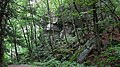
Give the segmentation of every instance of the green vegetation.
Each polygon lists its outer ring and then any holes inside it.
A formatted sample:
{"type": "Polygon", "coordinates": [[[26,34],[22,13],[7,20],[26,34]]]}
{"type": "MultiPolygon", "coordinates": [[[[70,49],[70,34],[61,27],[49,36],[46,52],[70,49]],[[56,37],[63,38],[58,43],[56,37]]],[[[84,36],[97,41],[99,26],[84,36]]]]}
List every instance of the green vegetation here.
{"type": "Polygon", "coordinates": [[[120,65],[120,11],[120,0],[4,0],[0,1],[0,67],[7,67],[7,65],[22,64],[26,64],[35,66],[46,67],[107,67],[105,66],[112,67],[119,67],[120,65]]]}

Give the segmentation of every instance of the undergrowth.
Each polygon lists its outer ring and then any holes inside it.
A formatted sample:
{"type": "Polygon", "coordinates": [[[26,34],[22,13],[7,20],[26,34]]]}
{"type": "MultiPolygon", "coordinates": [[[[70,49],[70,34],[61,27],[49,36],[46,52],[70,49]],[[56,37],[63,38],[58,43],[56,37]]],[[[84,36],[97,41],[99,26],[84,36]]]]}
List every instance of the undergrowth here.
{"type": "MultiPolygon", "coordinates": [[[[42,67],[88,67],[82,64],[79,64],[76,62],[65,61],[63,62],[60,61],[55,59],[52,59],[46,62],[41,63],[39,62],[34,62],[33,65],[36,65],[42,67]]],[[[93,66],[88,66],[91,67],[95,67],[93,66]]]]}
{"type": "MultiPolygon", "coordinates": [[[[114,47],[110,47],[104,51],[103,50],[99,56],[96,56],[95,61],[96,59],[96,63],[93,64],[96,65],[99,67],[107,67],[105,66],[112,67],[120,67],[120,46],[116,46],[114,47]]],[[[92,61],[91,60],[91,62],[92,62],[92,61]]]]}

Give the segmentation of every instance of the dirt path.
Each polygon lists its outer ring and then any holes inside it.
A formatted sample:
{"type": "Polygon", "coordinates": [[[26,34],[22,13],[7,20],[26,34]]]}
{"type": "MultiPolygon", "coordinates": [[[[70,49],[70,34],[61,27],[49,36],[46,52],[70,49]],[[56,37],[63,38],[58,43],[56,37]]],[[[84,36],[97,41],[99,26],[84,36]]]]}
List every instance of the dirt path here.
{"type": "Polygon", "coordinates": [[[26,65],[8,65],[8,67],[38,67],[38,66],[26,65]]]}

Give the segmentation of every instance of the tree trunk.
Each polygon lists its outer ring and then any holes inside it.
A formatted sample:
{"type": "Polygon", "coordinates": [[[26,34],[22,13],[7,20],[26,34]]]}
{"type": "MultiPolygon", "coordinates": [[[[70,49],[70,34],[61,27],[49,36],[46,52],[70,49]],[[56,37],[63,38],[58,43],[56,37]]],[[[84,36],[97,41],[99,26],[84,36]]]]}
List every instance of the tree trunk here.
{"type": "Polygon", "coordinates": [[[93,10],[94,8],[93,13],[93,18],[94,28],[94,32],[96,40],[96,41],[98,52],[99,55],[101,51],[100,42],[99,35],[98,30],[99,32],[98,27],[98,23],[97,25],[98,20],[97,13],[96,3],[93,4],[93,10]]]}
{"type": "Polygon", "coordinates": [[[27,46],[29,46],[29,45],[26,34],[25,35],[24,27],[21,25],[22,32],[24,36],[25,41],[27,46]]]}
{"type": "Polygon", "coordinates": [[[5,13],[5,9],[7,5],[8,1],[7,0],[3,0],[1,1],[0,2],[0,66],[3,65],[3,56],[4,52],[3,47],[4,35],[4,31],[5,23],[4,25],[3,21],[5,18],[4,19],[5,13]]]}
{"type": "Polygon", "coordinates": [[[16,40],[17,42],[16,37],[16,28],[17,27],[13,28],[14,34],[15,34],[13,38],[14,40],[14,44],[16,57],[17,61],[19,61],[17,48],[17,44],[16,40]]]}
{"type": "MultiPolygon", "coordinates": [[[[35,24],[34,16],[33,16],[33,10],[29,0],[30,12],[31,13],[31,17],[32,17],[32,22],[31,22],[31,36],[33,36],[34,39],[32,40],[34,44],[34,42],[37,48],[37,31],[36,31],[36,24],[35,24]],[[32,32],[34,32],[33,34],[32,32]],[[34,30],[32,31],[32,30],[34,30]],[[34,36],[33,35],[34,35],[34,36]]],[[[35,10],[34,11],[35,11],[35,10]]]]}
{"type": "MultiPolygon", "coordinates": [[[[50,21],[50,30],[51,32],[51,23],[52,25],[51,20],[51,16],[50,12],[51,14],[49,4],[49,0],[47,0],[47,8],[50,21]]],[[[51,33],[49,32],[49,37],[50,43],[49,43],[51,47],[53,53],[53,47],[52,42],[53,44],[51,37],[52,36],[53,37],[51,33]]]]}

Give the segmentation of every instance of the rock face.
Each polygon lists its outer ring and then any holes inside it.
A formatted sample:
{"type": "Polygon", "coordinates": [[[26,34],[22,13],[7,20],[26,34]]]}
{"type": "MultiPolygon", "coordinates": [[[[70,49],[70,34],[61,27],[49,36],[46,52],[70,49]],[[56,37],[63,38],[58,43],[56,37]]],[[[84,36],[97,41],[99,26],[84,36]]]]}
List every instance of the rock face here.
{"type": "Polygon", "coordinates": [[[60,33],[60,38],[64,38],[65,36],[66,34],[66,36],[71,34],[71,33],[73,29],[73,25],[72,24],[68,22],[69,23],[65,23],[63,28],[61,32],[60,33]]]}
{"type": "Polygon", "coordinates": [[[8,65],[8,67],[38,67],[38,66],[26,65],[8,65]]]}
{"type": "Polygon", "coordinates": [[[57,24],[47,24],[47,25],[44,30],[46,31],[50,31],[59,32],[61,31],[60,27],[57,26],[57,24]]]}

